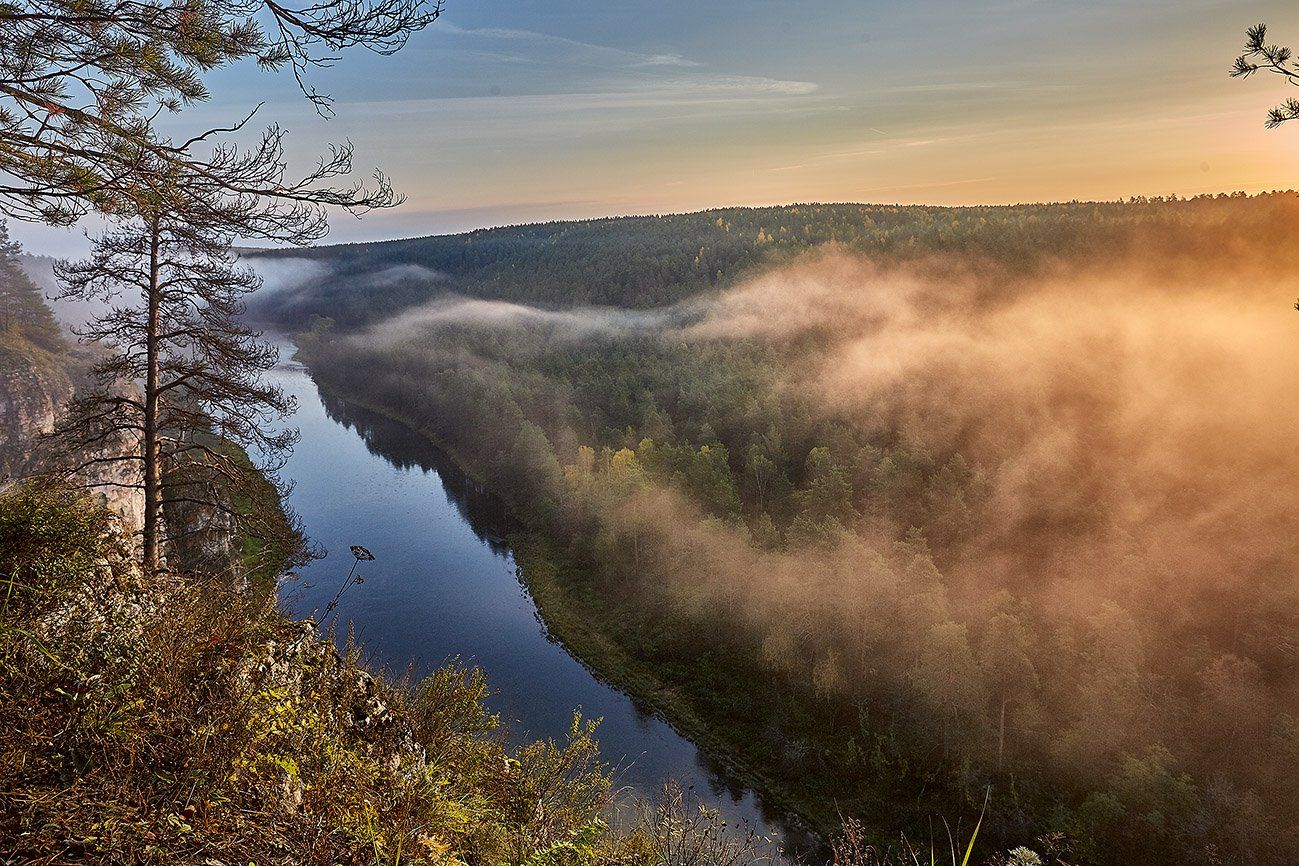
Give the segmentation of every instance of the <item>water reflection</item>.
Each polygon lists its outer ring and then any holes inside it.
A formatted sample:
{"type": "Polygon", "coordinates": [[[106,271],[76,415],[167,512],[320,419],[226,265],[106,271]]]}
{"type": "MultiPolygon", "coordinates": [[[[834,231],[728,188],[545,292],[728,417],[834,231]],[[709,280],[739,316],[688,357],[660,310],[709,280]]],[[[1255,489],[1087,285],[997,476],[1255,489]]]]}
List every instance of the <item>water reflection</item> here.
{"type": "Polygon", "coordinates": [[[465,473],[447,454],[431,445],[428,439],[407,427],[373,411],[351,404],[321,391],[320,401],[328,418],[355,432],[361,437],[370,453],[385,460],[395,468],[436,474],[447,497],[477,538],[498,555],[504,557],[511,553],[505,538],[516,525],[499,499],[465,473]]]}
{"type": "MultiPolygon", "coordinates": [[[[352,628],[375,664],[420,675],[454,658],[483,667],[495,692],[489,702],[512,739],[565,736],[575,707],[588,717],[602,719],[598,737],[604,758],[618,770],[618,783],[651,797],[672,779],[735,824],[748,822],[762,833],[783,838],[787,847],[805,848],[810,841],[791,831],[771,808],[645,707],[601,682],[550,636],[520,578],[505,539],[515,527],[504,505],[419,434],[379,414],[321,393],[300,365],[287,361],[273,373],[278,384],[299,401],[295,422],[303,434],[286,470],[295,483],[291,500],[313,538],[330,550],[345,552],[350,544],[366,544],[379,559],[368,565],[364,586],[344,597],[337,610],[340,624],[352,628]]],[[[337,588],[341,558],[335,555],[304,568],[300,585],[286,589],[284,604],[298,616],[323,607],[337,588]]]]}

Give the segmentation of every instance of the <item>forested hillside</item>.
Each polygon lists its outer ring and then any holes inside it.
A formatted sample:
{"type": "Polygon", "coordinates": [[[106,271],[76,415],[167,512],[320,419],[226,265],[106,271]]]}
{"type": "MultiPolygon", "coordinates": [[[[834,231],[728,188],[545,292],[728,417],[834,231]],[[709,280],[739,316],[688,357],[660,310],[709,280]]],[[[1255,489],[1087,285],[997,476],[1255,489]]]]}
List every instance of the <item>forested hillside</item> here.
{"type": "Polygon", "coordinates": [[[967,813],[992,792],[986,825],[1002,842],[1056,849],[1067,862],[1252,862],[1289,863],[1299,852],[1299,805],[1287,770],[1299,748],[1299,681],[1293,431],[1299,408],[1283,373],[1296,359],[1291,302],[1299,200],[1292,194],[1171,201],[985,208],[796,207],[513,229],[464,236],[315,251],[320,280],[281,290],[275,314],[306,328],[300,351],[323,388],[397,417],[441,443],[512,501],[530,529],[515,545],[530,582],[565,617],[583,617],[624,648],[628,668],[604,673],[628,684],[655,678],[649,697],[666,715],[707,720],[717,745],[781,800],[827,830],[854,816],[883,837],[899,828],[921,836],[934,816],[967,813]],[[446,278],[390,286],[374,275],[413,265],[439,269],[446,278]]]}
{"type": "Polygon", "coordinates": [[[66,409],[85,359],[74,360],[38,290],[17,267],[17,245],[0,243],[0,573],[0,858],[6,862],[134,864],[209,863],[402,863],[447,866],[514,863],[660,866],[685,849],[719,862],[749,863],[767,859],[767,843],[695,807],[690,795],[674,790],[654,805],[618,796],[612,769],[600,760],[597,721],[574,716],[568,738],[557,741],[508,737],[485,703],[490,690],[481,671],[452,663],[415,682],[366,667],[360,649],[334,635],[327,616],[292,622],[277,606],[278,581],[303,554],[303,540],[266,479],[259,498],[231,497],[231,503],[258,516],[234,526],[204,503],[168,503],[167,570],[150,575],[139,565],[139,506],[126,506],[111,486],[73,487],[43,434],[66,409]]]}
{"type": "Polygon", "coordinates": [[[246,251],[247,259],[267,275],[267,286],[252,303],[253,316],[284,327],[303,323],[313,314],[331,317],[345,326],[372,322],[447,292],[483,299],[518,301],[550,308],[588,305],[648,309],[672,304],[736,281],[818,246],[832,244],[851,251],[892,260],[911,260],[938,252],[1007,269],[1028,270],[1060,257],[1127,254],[1147,234],[1176,233],[1160,242],[1174,254],[1194,251],[1201,242],[1196,231],[1217,226],[1241,213],[1285,206],[1264,198],[1243,205],[1242,195],[1180,199],[966,207],[807,204],[787,207],[721,209],[681,215],[630,217],[488,229],[455,235],[272,252],[246,251]]]}

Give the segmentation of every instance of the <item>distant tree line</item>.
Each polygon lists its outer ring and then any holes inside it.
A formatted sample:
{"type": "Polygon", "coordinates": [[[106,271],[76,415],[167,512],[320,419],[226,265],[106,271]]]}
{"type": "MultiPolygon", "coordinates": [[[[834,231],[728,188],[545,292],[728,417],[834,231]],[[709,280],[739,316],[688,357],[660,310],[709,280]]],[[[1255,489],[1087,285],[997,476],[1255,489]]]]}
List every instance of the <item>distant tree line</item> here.
{"type": "Polygon", "coordinates": [[[274,285],[250,302],[254,317],[287,329],[302,328],[312,315],[328,316],[344,327],[376,321],[448,293],[557,308],[592,305],[645,309],[669,305],[727,286],[814,248],[833,246],[896,262],[957,253],[966,260],[986,259],[990,267],[1022,272],[1048,264],[1054,257],[1072,257],[1134,242],[1133,229],[1146,226],[1151,234],[1168,229],[1188,251],[1198,242],[1191,227],[1230,219],[1244,193],[1181,197],[1134,197],[1126,202],[1073,202],[1003,206],[941,207],[918,205],[797,205],[767,208],[732,208],[677,215],[629,217],[487,229],[455,235],[249,254],[248,261],[305,260],[318,267],[303,284],[274,285]]]}
{"type": "MultiPolygon", "coordinates": [[[[1111,550],[1073,557],[1068,541],[1123,513],[1120,496],[1093,495],[1088,472],[1044,493],[1044,511],[1013,525],[990,494],[1003,467],[973,462],[957,434],[925,444],[925,417],[900,417],[886,400],[856,410],[825,402],[816,391],[814,372],[837,342],[832,327],[783,336],[684,336],[675,323],[653,329],[572,327],[568,318],[533,315],[502,323],[486,315],[403,320],[402,331],[336,309],[339,319],[317,316],[299,339],[300,353],[323,388],[402,420],[447,446],[513,504],[532,533],[516,549],[526,571],[560,583],[587,620],[657,674],[716,731],[827,829],[847,814],[869,825],[924,833],[927,816],[977,808],[987,785],[995,792],[985,830],[1003,842],[1062,834],[1064,862],[1183,862],[1237,852],[1258,862],[1282,863],[1293,849],[1292,788],[1274,756],[1295,754],[1299,729],[1288,709],[1298,693],[1293,661],[1279,636],[1299,627],[1285,568],[1274,568],[1299,535],[1269,530],[1282,516],[1223,519],[1256,541],[1234,558],[1230,590],[1223,574],[1204,575],[1186,552],[1147,546],[1138,526],[1111,550]],[[995,537],[1019,532],[1011,550],[991,549],[995,537]],[[1081,598],[1055,599],[1049,589],[1073,586],[1081,598]],[[1252,701],[1247,723],[1223,727],[1252,701]]],[[[1073,288],[1054,297],[1059,329],[1075,325],[1072,300],[1111,280],[1134,292],[1149,282],[1176,296],[1204,290],[1208,274],[1267,287],[1287,280],[1288,263],[1299,252],[1299,197],[1292,193],[983,209],[826,208],[825,220],[842,220],[837,246],[878,266],[881,286],[894,273],[921,275],[931,287],[923,312],[936,322],[1012,307],[1064,279],[1073,288]],[[879,237],[912,238],[880,254],[879,237]]],[[[567,266],[564,233],[589,231],[583,223],[550,227],[548,299],[580,320],[617,322],[626,310],[581,311],[604,286],[582,284],[584,268],[597,274],[627,269],[626,242],[649,243],[664,233],[716,230],[717,215],[635,218],[616,222],[604,259],[567,266]]],[[[1091,437],[1114,420],[1100,408],[1115,382],[1089,382],[1078,424],[1044,422],[1052,435],[1091,437]]],[[[761,227],[792,221],[794,208],[731,212],[730,222],[761,227]]],[[[1121,487],[1127,466],[1095,467],[1121,487]]],[[[464,290],[475,272],[427,291],[464,290]]],[[[469,246],[467,235],[435,244],[469,246]]]]}

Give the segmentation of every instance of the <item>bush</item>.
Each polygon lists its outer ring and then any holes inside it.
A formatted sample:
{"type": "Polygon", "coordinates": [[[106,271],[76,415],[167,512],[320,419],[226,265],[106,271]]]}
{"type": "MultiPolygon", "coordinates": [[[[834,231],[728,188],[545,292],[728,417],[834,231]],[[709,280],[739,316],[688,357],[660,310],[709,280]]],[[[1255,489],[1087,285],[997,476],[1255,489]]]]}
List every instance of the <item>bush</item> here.
{"type": "Polygon", "coordinates": [[[21,487],[0,494],[0,565],[5,583],[0,636],[0,857],[82,859],[105,863],[227,862],[232,863],[397,863],[593,862],[617,857],[627,840],[607,831],[600,819],[609,798],[609,779],[596,754],[593,725],[575,722],[571,742],[529,744],[513,752],[493,732],[495,721],[481,703],[488,692],[480,672],[452,667],[411,688],[362,671],[355,652],[340,653],[308,623],[290,623],[275,607],[240,595],[212,581],[142,576],[127,557],[113,517],[65,490],[21,487]]]}

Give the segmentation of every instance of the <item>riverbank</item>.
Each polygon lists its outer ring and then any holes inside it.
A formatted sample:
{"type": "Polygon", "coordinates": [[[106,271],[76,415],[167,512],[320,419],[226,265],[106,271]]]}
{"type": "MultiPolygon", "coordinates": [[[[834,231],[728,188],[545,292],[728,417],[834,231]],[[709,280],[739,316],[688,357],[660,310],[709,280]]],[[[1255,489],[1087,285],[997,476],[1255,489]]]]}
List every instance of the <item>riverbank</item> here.
{"type": "MultiPolygon", "coordinates": [[[[766,818],[774,809],[759,802],[756,792],[665,720],[649,703],[610,683],[560,641],[521,577],[508,541],[517,542],[523,528],[500,499],[460,470],[460,464],[411,427],[317,386],[298,362],[278,366],[271,379],[299,402],[294,422],[303,434],[283,473],[296,481],[290,499],[314,542],[346,556],[348,543],[365,544],[377,558],[362,568],[366,583],[345,594],[338,608],[339,623],[352,627],[374,666],[420,674],[456,657],[483,669],[495,689],[488,702],[512,737],[563,738],[575,710],[601,722],[597,736],[604,760],[614,768],[616,787],[658,802],[667,783],[678,783],[692,803],[714,810],[732,827],[752,827],[760,836],[786,836],[766,818]]],[[[309,565],[283,592],[285,608],[300,616],[324,608],[347,567],[330,558],[309,565]]]]}
{"type": "MultiPolygon", "coordinates": [[[[510,502],[528,532],[539,537],[564,586],[580,588],[595,600],[570,617],[623,651],[599,664],[600,675],[705,742],[704,752],[769,795],[766,800],[825,835],[849,817],[861,822],[874,846],[897,846],[900,834],[925,839],[932,824],[978,815],[990,786],[997,808],[982,829],[996,844],[1023,845],[1053,828],[1062,792],[1009,773],[993,776],[941,740],[947,719],[913,694],[917,645],[929,640],[926,622],[944,616],[942,582],[920,534],[862,550],[824,510],[848,497],[846,471],[830,466],[820,488],[773,470],[769,459],[755,465],[768,484],[766,501],[793,535],[786,540],[764,509],[746,514],[741,496],[758,497],[748,470],[737,475],[738,445],[724,445],[711,422],[692,434],[663,412],[647,412],[644,431],[621,423],[619,398],[643,378],[667,377],[662,399],[643,399],[689,415],[670,395],[708,402],[715,423],[754,424],[754,369],[721,346],[685,356],[659,341],[559,345],[560,358],[546,355],[544,335],[525,335],[534,352],[513,368],[509,359],[528,348],[492,343],[490,333],[450,330],[399,348],[319,322],[301,338],[301,355],[326,393],[378,408],[387,424],[402,422],[410,434],[451,445],[458,458],[510,502]],[[867,653],[848,636],[859,632],[876,642],[867,653]]],[[[863,446],[864,480],[876,502],[947,503],[953,498],[911,495],[960,469],[899,448],[884,452],[863,446]]],[[[979,728],[960,734],[972,751],[983,742],[979,728]]],[[[760,350],[747,344],[736,350],[751,362],[760,350]]],[[[556,594],[566,607],[575,604],[572,592],[556,594]]]]}
{"type": "Polygon", "coordinates": [[[0,571],[11,577],[0,619],[0,857],[20,862],[89,861],[108,864],[223,863],[403,863],[445,866],[467,863],[544,862],[558,848],[572,864],[657,863],[651,826],[613,833],[604,820],[612,786],[588,726],[575,724],[567,742],[508,745],[494,731],[498,723],[482,704],[488,690],[481,673],[449,666],[413,685],[369,674],[356,651],[339,652],[311,621],[291,622],[267,597],[187,574],[143,574],[130,556],[119,518],[75,493],[48,485],[18,484],[0,493],[0,571]]]}
{"type": "MultiPolygon", "coordinates": [[[[774,813],[794,848],[806,851],[821,849],[824,837],[838,829],[840,817],[833,809],[819,808],[814,799],[803,797],[761,770],[760,763],[744,745],[756,741],[756,719],[745,719],[750,724],[725,726],[724,719],[712,718],[701,707],[700,695],[688,693],[636,656],[631,648],[617,639],[614,625],[625,617],[601,604],[601,598],[581,576],[581,569],[541,533],[519,523],[506,538],[519,566],[519,579],[528,591],[549,634],[598,679],[624,693],[698,747],[732,784],[758,792],[766,812],[774,813]]],[[[518,516],[519,508],[454,447],[412,420],[358,393],[336,391],[316,383],[328,395],[397,424],[419,436],[451,460],[457,470],[478,485],[495,493],[518,516]]]]}
{"type": "Polygon", "coordinates": [[[765,805],[781,815],[780,821],[787,826],[792,846],[801,850],[814,850],[825,845],[824,832],[831,832],[838,824],[837,816],[820,814],[814,803],[803,801],[756,766],[743,750],[742,740],[728,734],[701,713],[689,695],[657,675],[652,667],[638,660],[599,624],[607,625],[614,620],[584,583],[572,578],[573,564],[567,563],[539,534],[512,535],[510,543],[520,564],[521,577],[535,601],[550,633],[601,679],[647,707],[723,767],[735,781],[758,792],[765,805]]]}

